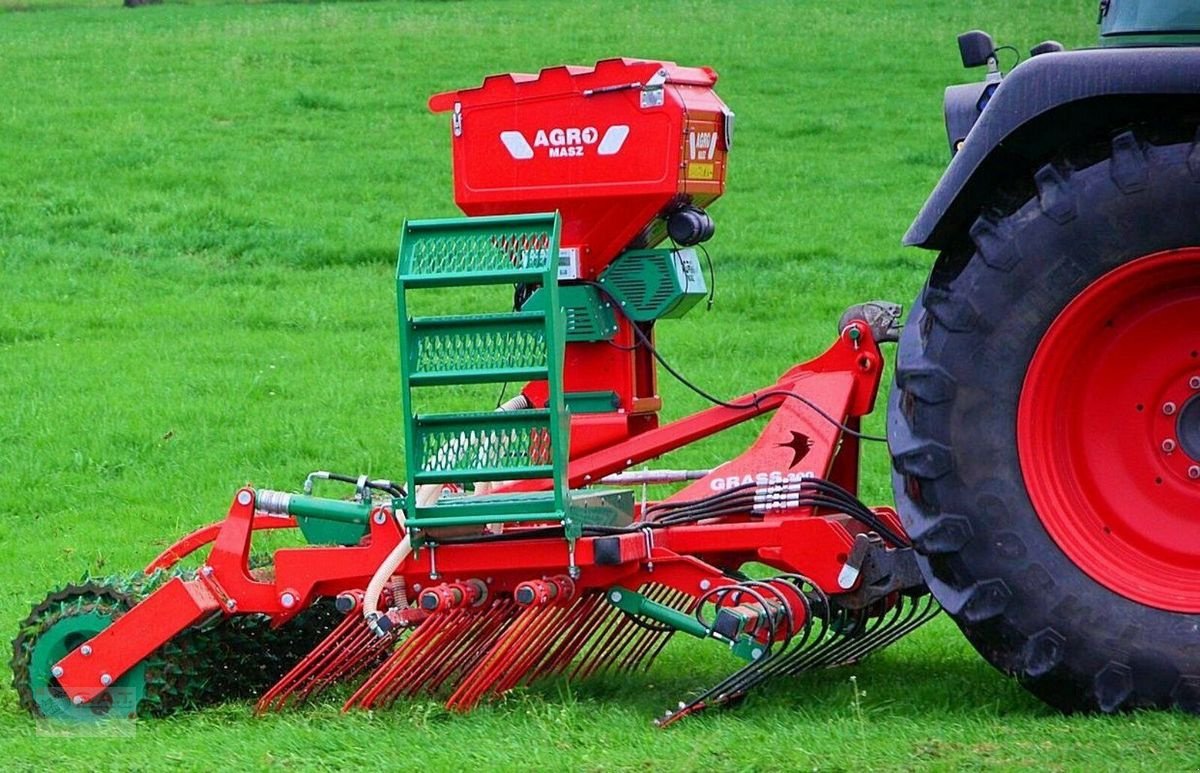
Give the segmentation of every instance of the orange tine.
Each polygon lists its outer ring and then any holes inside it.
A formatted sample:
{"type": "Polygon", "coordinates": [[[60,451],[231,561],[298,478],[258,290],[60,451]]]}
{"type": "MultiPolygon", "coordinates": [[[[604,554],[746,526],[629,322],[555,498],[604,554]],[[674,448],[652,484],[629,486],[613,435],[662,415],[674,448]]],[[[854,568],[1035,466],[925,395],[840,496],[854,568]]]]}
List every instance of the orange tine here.
{"type": "MultiPolygon", "coordinates": [[[[606,647],[587,675],[602,673],[611,668],[618,671],[624,668],[623,662],[618,665],[618,658],[621,654],[636,651],[641,647],[645,639],[654,637],[655,632],[638,625],[632,618],[614,610],[620,617],[618,632],[615,637],[617,640],[606,647]]],[[[655,583],[644,585],[641,590],[650,600],[662,603],[664,598],[669,594],[671,589],[667,586],[655,583]]]]}
{"type": "Polygon", "coordinates": [[[562,624],[564,631],[554,650],[531,676],[530,681],[559,674],[568,666],[593,632],[595,625],[597,604],[604,604],[602,594],[596,593],[588,593],[577,598],[562,624]]]}
{"type": "Polygon", "coordinates": [[[557,651],[541,668],[533,677],[537,678],[560,675],[573,663],[582,650],[593,637],[600,626],[607,618],[607,605],[602,592],[597,593],[593,592],[582,596],[576,602],[570,621],[566,626],[569,630],[558,643],[557,651]]]}
{"type": "Polygon", "coordinates": [[[632,636],[642,630],[633,623],[628,616],[614,609],[613,613],[617,619],[603,647],[599,649],[597,656],[590,665],[589,669],[581,677],[587,678],[604,672],[611,664],[625,647],[632,636]]]}
{"type": "Polygon", "coordinates": [[[346,702],[343,707],[344,712],[355,706],[369,708],[378,694],[394,674],[403,671],[411,660],[425,650],[429,643],[443,626],[447,615],[433,614],[422,621],[404,641],[392,653],[364,682],[346,702]]]}
{"type": "Polygon", "coordinates": [[[392,674],[390,684],[380,691],[380,696],[375,699],[377,703],[390,703],[400,696],[411,697],[420,692],[434,692],[445,680],[452,680],[465,669],[470,667],[512,617],[511,602],[498,602],[485,609],[457,609],[452,614],[455,619],[440,629],[436,638],[422,652],[423,656],[411,661],[406,669],[392,674]]]}
{"type": "Polygon", "coordinates": [[[503,672],[504,666],[511,661],[517,652],[516,647],[523,639],[535,619],[540,607],[529,607],[521,611],[513,622],[493,640],[486,653],[474,664],[474,668],[464,675],[458,686],[446,702],[447,708],[467,711],[475,705],[487,689],[503,672]]]}
{"type": "Polygon", "coordinates": [[[569,675],[570,680],[582,679],[594,672],[595,663],[603,656],[606,645],[620,625],[622,615],[605,600],[598,608],[598,621],[594,635],[588,639],[582,655],[569,675]]]}
{"type": "MultiPolygon", "coordinates": [[[[638,664],[631,668],[636,668],[640,667],[644,670],[648,670],[672,638],[675,632],[671,631],[663,634],[654,646],[642,656],[638,664]]],[[[688,594],[680,591],[674,591],[670,604],[675,607],[682,607],[686,604],[685,610],[690,613],[694,611],[696,599],[688,594]]]]}
{"type": "Polygon", "coordinates": [[[538,667],[552,655],[555,643],[564,633],[563,624],[570,607],[564,603],[552,603],[541,610],[535,621],[536,625],[527,640],[518,643],[518,656],[503,672],[492,688],[494,693],[501,694],[523,682],[527,684],[532,683],[534,674],[538,667]]]}
{"type": "Polygon", "coordinates": [[[480,616],[479,624],[472,630],[463,635],[457,653],[426,685],[429,692],[437,691],[443,684],[455,686],[468,676],[474,668],[494,645],[495,641],[507,631],[514,622],[516,615],[515,605],[507,601],[495,605],[480,616]]]}
{"type": "MultiPolygon", "coordinates": [[[[649,634],[638,647],[632,649],[620,666],[621,670],[633,671],[640,668],[647,671],[675,632],[669,630],[658,632],[646,632],[649,634]]],[[[676,609],[692,598],[688,595],[663,585],[663,592],[659,595],[658,602],[676,609]]]]}
{"type": "Polygon", "coordinates": [[[296,702],[307,700],[310,696],[326,689],[337,681],[350,678],[365,668],[381,652],[395,643],[397,637],[391,636],[381,637],[372,632],[359,617],[359,625],[346,639],[341,647],[330,651],[321,668],[311,675],[307,683],[294,692],[296,702]]]}
{"type": "MultiPolygon", "coordinates": [[[[625,616],[625,622],[629,624],[628,632],[618,646],[612,648],[610,656],[600,671],[607,670],[618,672],[628,669],[630,664],[636,661],[637,654],[647,649],[660,633],[644,625],[640,625],[633,619],[625,616]]],[[[664,586],[655,584],[645,586],[642,591],[646,598],[657,603],[662,603],[664,595],[664,586]]]]}
{"type": "Polygon", "coordinates": [[[436,675],[456,654],[465,642],[469,641],[473,629],[477,627],[483,615],[479,610],[459,609],[451,610],[442,625],[433,634],[423,648],[405,663],[404,667],[391,672],[373,700],[374,705],[387,706],[402,696],[411,697],[422,691],[429,679],[436,675]]]}
{"type": "Polygon", "coordinates": [[[351,613],[319,644],[263,695],[256,706],[256,713],[260,714],[268,710],[281,710],[290,702],[301,703],[316,691],[345,676],[355,668],[361,669],[373,653],[392,644],[394,637],[380,638],[369,630],[360,616],[351,613]]]}
{"type": "Polygon", "coordinates": [[[352,679],[375,662],[383,651],[394,645],[407,632],[381,637],[367,629],[360,634],[360,639],[356,644],[360,649],[355,658],[345,661],[341,668],[327,676],[323,674],[316,681],[314,689],[323,690],[337,681],[352,679]]]}
{"type": "Polygon", "coordinates": [[[297,684],[319,670],[351,628],[352,620],[348,615],[307,655],[303,658],[267,691],[260,698],[255,707],[255,714],[260,715],[269,710],[282,710],[286,704],[289,695],[297,684]]]}

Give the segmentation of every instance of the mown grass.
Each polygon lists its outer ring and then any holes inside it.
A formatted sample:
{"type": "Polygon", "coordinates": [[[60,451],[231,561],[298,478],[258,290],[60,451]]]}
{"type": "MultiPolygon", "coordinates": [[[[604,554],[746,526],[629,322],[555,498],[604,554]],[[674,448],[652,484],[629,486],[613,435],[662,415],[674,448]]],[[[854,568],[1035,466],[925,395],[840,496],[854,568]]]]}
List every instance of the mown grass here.
{"type": "MultiPolygon", "coordinates": [[[[128,12],[113,1],[0,0],[0,500],[0,619],[14,625],[48,589],[91,570],[133,570],[181,533],[222,516],[234,489],[245,481],[286,489],[317,468],[399,475],[402,460],[391,266],[402,218],[452,215],[446,123],[423,108],[430,92],[476,84],[484,74],[630,54],[713,66],[722,74],[718,90],[739,116],[727,196],[716,207],[717,305],[659,327],[661,348],[686,374],[721,395],[751,389],[826,346],[842,308],[867,297],[913,298],[931,256],[899,247],[899,238],[946,163],[939,105],[943,86],[971,77],[959,69],[953,35],[979,25],[1022,47],[1051,36],[1077,46],[1094,39],[1092,4],[1071,2],[724,3],[412,2],[297,4],[167,4],[128,12]]],[[[0,764],[13,768],[424,767],[435,769],[797,769],[1014,767],[1182,769],[1200,764],[1193,720],[1170,714],[1063,718],[1051,712],[986,666],[944,619],[856,669],[825,672],[764,689],[735,711],[705,715],[660,733],[648,718],[734,667],[723,652],[678,641],[649,674],[572,685],[546,684],[459,718],[424,700],[373,714],[337,715],[337,702],[256,720],[244,703],[138,724],[131,735],[53,734],[39,728],[0,690],[0,764]]],[[[737,452],[745,431],[680,453],[677,464],[710,465],[737,452]]],[[[872,502],[890,500],[885,451],[869,450],[863,490],[872,502]]],[[[702,407],[699,399],[665,378],[661,386],[671,416],[702,407]]]]}

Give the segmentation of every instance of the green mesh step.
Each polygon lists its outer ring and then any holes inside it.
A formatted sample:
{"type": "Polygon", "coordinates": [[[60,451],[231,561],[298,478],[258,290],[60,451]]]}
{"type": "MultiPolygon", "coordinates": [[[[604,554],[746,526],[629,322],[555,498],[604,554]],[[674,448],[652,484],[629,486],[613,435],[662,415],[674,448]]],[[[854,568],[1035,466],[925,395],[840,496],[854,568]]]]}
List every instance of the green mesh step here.
{"type": "Polygon", "coordinates": [[[408,323],[410,342],[406,364],[411,386],[499,382],[519,382],[548,378],[546,328],[546,318],[543,312],[517,312],[504,314],[415,318],[408,323]]]}
{"type": "Polygon", "coordinates": [[[410,450],[416,461],[415,484],[488,481],[553,477],[554,470],[550,412],[546,410],[523,410],[521,411],[422,415],[413,418],[413,445],[410,450]]]}
{"type": "Polygon", "coordinates": [[[545,228],[546,215],[519,215],[498,217],[462,218],[448,220],[410,221],[405,224],[397,275],[408,288],[459,286],[501,283],[535,283],[543,281],[549,271],[556,277],[558,248],[556,228],[545,228]]]}

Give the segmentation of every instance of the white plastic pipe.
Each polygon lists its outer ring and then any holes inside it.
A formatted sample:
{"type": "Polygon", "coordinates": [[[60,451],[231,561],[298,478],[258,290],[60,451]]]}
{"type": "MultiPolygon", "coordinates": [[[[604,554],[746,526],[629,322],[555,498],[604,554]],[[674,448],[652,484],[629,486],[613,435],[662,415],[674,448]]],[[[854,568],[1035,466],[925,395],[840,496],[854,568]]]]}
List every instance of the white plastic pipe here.
{"type": "Polygon", "coordinates": [[[366,623],[375,633],[382,636],[384,632],[379,627],[377,622],[379,618],[378,605],[383,589],[397,569],[412,552],[411,540],[405,528],[404,514],[398,511],[395,516],[399,522],[399,528],[404,534],[403,538],[380,565],[372,577],[364,594],[362,610],[366,623]]]}

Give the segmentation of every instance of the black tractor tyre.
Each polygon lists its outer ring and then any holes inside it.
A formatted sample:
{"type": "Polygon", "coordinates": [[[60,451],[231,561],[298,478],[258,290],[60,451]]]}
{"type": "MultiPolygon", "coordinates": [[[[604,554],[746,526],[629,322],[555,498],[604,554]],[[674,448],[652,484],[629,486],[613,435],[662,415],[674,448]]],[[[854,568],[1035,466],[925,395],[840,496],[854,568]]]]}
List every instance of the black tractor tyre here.
{"type": "MultiPolygon", "coordinates": [[[[1200,134],[1191,126],[1140,127],[1065,153],[1016,184],[979,216],[958,248],[945,251],[911,310],[898,347],[895,383],[889,402],[888,429],[898,510],[916,548],[928,586],[982,656],[1047,703],[1063,711],[1116,711],[1148,706],[1200,713],[1200,610],[1193,603],[1159,602],[1112,590],[1129,567],[1104,567],[1098,558],[1073,559],[1045,526],[1048,521],[1084,523],[1092,515],[1081,512],[1040,513],[1033,504],[1019,449],[1020,404],[1030,364],[1064,308],[1103,278],[1143,257],[1183,249],[1194,288],[1199,288],[1200,247],[1200,134]]],[[[1154,508],[1155,481],[1146,479],[1144,487],[1101,486],[1090,492],[1120,508],[1125,500],[1154,508]]],[[[1163,330],[1196,357],[1200,342],[1200,291],[1190,291],[1194,316],[1184,330],[1163,330]]],[[[1200,531],[1200,481],[1189,491],[1186,476],[1165,482],[1190,502],[1195,532],[1200,531]]],[[[1065,435],[1115,432],[1108,415],[1097,415],[1091,428],[1063,424],[1065,435]]],[[[1151,456],[1160,436],[1125,438],[1139,458],[1151,456]]],[[[1137,377],[1141,363],[1129,362],[1128,379],[1137,377]]],[[[1095,382],[1088,389],[1115,389],[1118,385],[1095,382]]],[[[1104,345],[1088,335],[1077,346],[1104,345]]],[[[1026,450],[1030,454],[1054,452],[1054,448],[1026,450]]],[[[1186,359],[1170,368],[1190,368],[1186,359]]]]}

